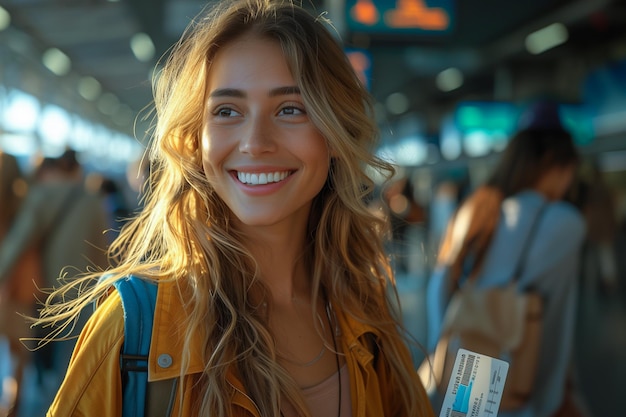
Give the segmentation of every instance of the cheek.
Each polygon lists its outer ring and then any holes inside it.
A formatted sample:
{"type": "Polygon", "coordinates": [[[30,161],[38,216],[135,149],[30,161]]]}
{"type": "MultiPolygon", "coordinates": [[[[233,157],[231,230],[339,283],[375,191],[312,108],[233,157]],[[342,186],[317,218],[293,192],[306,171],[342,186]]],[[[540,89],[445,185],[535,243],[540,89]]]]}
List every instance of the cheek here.
{"type": "Polygon", "coordinates": [[[219,162],[222,158],[220,156],[220,147],[215,145],[217,141],[212,141],[208,132],[205,130],[202,135],[201,146],[200,150],[202,167],[209,182],[213,182],[212,180],[218,168],[219,162]]]}
{"type": "Polygon", "coordinates": [[[575,173],[573,169],[564,169],[562,172],[563,185],[566,187],[570,187],[568,186],[573,182],[575,175],[575,173]]]}
{"type": "Polygon", "coordinates": [[[574,173],[568,170],[564,170],[560,176],[560,183],[557,185],[559,186],[557,191],[557,198],[560,199],[564,197],[571,186],[573,182],[574,178],[574,173]]]}
{"type": "Polygon", "coordinates": [[[564,181],[563,185],[564,193],[567,192],[574,182],[574,179],[575,177],[573,173],[568,173],[570,174],[566,174],[566,178],[564,178],[564,181]]]}

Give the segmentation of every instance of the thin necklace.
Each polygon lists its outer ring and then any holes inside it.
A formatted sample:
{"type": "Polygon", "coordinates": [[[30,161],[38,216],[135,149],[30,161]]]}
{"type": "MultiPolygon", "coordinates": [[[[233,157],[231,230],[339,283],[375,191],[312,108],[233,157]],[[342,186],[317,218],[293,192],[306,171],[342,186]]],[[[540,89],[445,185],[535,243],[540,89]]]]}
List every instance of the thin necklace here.
{"type": "MultiPolygon", "coordinates": [[[[292,359],[288,358],[286,355],[278,353],[277,355],[282,359],[287,362],[293,365],[300,367],[309,367],[313,365],[318,362],[324,355],[327,349],[325,341],[323,343],[320,352],[314,358],[309,361],[302,363],[292,359]]],[[[318,321],[322,327],[322,330],[325,330],[325,326],[323,321],[319,314],[317,314],[318,321]]],[[[328,315],[328,310],[327,313],[328,315]]]]}
{"type": "Polygon", "coordinates": [[[289,358],[284,355],[277,355],[286,362],[299,367],[309,367],[313,365],[319,361],[323,356],[327,348],[323,343],[322,348],[316,357],[309,361],[304,363],[301,363],[289,358]]]}
{"type": "MultiPolygon", "coordinates": [[[[326,315],[329,327],[332,337],[337,372],[336,372],[338,383],[338,402],[337,417],[341,417],[342,393],[342,384],[340,363],[339,358],[339,354],[337,349],[336,332],[336,328],[334,328],[333,323],[331,319],[331,308],[329,302],[326,305],[326,315]]],[[[285,417],[281,410],[280,414],[281,417],[285,417]]],[[[316,361],[318,361],[321,356],[320,354],[316,361]]],[[[325,347],[322,351],[322,355],[325,349],[325,347]]]]}

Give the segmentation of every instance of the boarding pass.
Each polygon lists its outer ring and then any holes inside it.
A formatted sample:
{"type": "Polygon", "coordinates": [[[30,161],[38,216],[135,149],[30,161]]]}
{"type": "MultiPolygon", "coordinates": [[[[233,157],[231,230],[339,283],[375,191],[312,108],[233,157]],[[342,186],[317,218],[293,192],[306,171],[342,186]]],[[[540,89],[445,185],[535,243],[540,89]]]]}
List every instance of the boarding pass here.
{"type": "Polygon", "coordinates": [[[496,417],[498,412],[509,364],[501,360],[463,349],[459,349],[452,372],[440,413],[440,417],[496,417]]]}

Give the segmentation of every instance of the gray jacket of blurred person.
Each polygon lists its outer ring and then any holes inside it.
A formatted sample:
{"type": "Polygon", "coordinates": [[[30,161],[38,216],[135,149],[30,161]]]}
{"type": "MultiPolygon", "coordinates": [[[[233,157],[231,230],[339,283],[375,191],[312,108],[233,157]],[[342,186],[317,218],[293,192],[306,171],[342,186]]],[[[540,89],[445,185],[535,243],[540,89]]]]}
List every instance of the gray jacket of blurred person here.
{"type": "Polygon", "coordinates": [[[104,234],[106,227],[106,215],[100,197],[87,191],[82,184],[68,181],[55,181],[32,185],[11,228],[0,246],[0,282],[4,281],[22,253],[32,244],[40,244],[42,248],[42,283],[47,288],[59,285],[58,279],[63,272],[65,279],[70,279],[88,268],[105,269],[107,265],[106,247],[107,243],[104,234]]]}

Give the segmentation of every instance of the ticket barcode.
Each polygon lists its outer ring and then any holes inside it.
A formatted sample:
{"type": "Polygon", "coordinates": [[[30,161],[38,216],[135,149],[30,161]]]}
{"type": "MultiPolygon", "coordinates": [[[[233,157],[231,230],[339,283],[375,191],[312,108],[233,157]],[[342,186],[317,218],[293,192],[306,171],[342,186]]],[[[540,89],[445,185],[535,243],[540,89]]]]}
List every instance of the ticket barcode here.
{"type": "Polygon", "coordinates": [[[469,354],[471,355],[468,355],[467,359],[465,363],[465,368],[462,375],[461,384],[467,386],[468,386],[470,382],[470,378],[475,360],[477,356],[469,354]]]}

